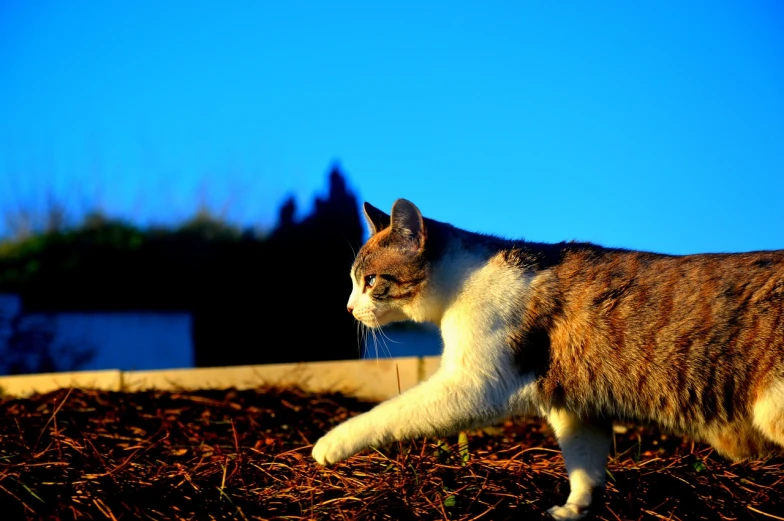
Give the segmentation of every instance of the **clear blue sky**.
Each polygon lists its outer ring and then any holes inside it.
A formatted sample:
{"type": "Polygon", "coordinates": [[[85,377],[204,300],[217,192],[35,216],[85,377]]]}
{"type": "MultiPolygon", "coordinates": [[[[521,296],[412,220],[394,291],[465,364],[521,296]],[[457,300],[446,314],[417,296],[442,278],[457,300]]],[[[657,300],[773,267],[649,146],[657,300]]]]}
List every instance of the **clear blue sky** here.
{"type": "Polygon", "coordinates": [[[74,212],[100,204],[107,212],[145,222],[173,221],[191,213],[201,198],[243,223],[272,226],[281,199],[295,193],[302,212],[308,211],[313,196],[324,191],[328,166],[339,160],[359,197],[387,210],[397,196],[411,199],[429,216],[477,231],[544,241],[587,240],[609,245],[677,253],[784,248],[784,4],[778,1],[602,2],[270,2],[131,2],[7,0],[0,2],[0,210],[39,206],[48,192],[69,204],[74,212]]]}

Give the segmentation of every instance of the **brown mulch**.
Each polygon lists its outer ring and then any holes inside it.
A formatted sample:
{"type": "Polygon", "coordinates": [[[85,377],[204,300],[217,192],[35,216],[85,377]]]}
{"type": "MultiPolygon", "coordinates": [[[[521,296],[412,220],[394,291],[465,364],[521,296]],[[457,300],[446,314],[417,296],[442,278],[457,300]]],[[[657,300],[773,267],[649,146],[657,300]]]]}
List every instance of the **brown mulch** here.
{"type": "MultiPolygon", "coordinates": [[[[372,405],[337,394],[315,395],[292,389],[265,388],[243,391],[231,390],[121,393],[66,389],[26,399],[0,399],[0,520],[88,520],[333,519],[442,519],[467,520],[540,519],[547,508],[563,502],[569,490],[561,457],[550,431],[539,421],[510,421],[492,428],[467,433],[468,446],[458,442],[458,437],[395,444],[380,451],[368,451],[330,469],[317,466],[310,457],[310,445],[330,427],[372,405]]],[[[714,455],[709,448],[650,430],[631,428],[617,435],[608,469],[608,489],[594,516],[599,519],[784,519],[784,459],[732,464],[714,455]]]]}

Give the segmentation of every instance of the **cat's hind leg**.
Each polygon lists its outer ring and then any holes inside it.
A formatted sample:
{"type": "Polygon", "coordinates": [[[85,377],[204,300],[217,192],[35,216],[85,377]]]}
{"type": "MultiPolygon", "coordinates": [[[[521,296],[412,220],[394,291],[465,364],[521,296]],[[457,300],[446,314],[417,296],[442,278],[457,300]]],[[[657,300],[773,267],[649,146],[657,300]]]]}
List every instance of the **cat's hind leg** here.
{"type": "Polygon", "coordinates": [[[779,379],[773,381],[758,397],[754,405],[753,414],[753,420],[754,424],[762,433],[767,439],[777,444],[780,451],[784,451],[784,379],[779,379]]]}
{"type": "Polygon", "coordinates": [[[553,428],[563,455],[564,461],[569,478],[570,492],[565,505],[553,507],[547,511],[556,520],[574,520],[583,518],[591,508],[593,498],[603,492],[605,479],[606,467],[612,436],[612,423],[608,421],[580,419],[578,415],[565,409],[553,409],[547,415],[547,419],[553,428]]]}

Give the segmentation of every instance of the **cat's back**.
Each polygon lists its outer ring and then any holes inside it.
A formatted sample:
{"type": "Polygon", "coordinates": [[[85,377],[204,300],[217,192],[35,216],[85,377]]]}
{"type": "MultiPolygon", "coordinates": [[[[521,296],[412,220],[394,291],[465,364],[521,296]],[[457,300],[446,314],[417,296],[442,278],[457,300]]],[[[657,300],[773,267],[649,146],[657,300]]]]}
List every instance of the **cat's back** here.
{"type": "Polygon", "coordinates": [[[701,303],[704,312],[710,307],[716,311],[722,311],[720,304],[738,309],[745,308],[751,311],[759,304],[781,305],[784,300],[784,250],[737,253],[702,254],[676,256],[637,251],[603,248],[591,245],[564,248],[560,261],[552,266],[552,273],[559,283],[564,296],[572,301],[584,300],[583,304],[599,312],[608,311],[617,306],[628,307],[652,307],[665,314],[668,309],[682,313],[689,311],[684,306],[701,303]]]}

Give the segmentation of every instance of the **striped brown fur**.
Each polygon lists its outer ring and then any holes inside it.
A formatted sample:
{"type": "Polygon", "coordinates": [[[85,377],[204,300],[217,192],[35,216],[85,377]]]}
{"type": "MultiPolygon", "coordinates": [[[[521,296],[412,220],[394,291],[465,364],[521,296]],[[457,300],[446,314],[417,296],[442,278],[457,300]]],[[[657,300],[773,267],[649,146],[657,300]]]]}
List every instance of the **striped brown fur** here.
{"type": "MultiPolygon", "coordinates": [[[[563,244],[559,250],[559,261],[537,270],[519,329],[509,340],[521,369],[535,368],[543,399],[589,416],[601,416],[639,421],[654,421],[664,427],[712,443],[721,453],[736,459],[768,452],[773,448],[751,424],[752,407],[761,392],[775,380],[784,378],[784,251],[676,256],[607,249],[591,245],[563,244]]],[[[525,269],[518,259],[535,258],[539,252],[536,245],[523,244],[501,252],[520,269],[525,269]]]]}

